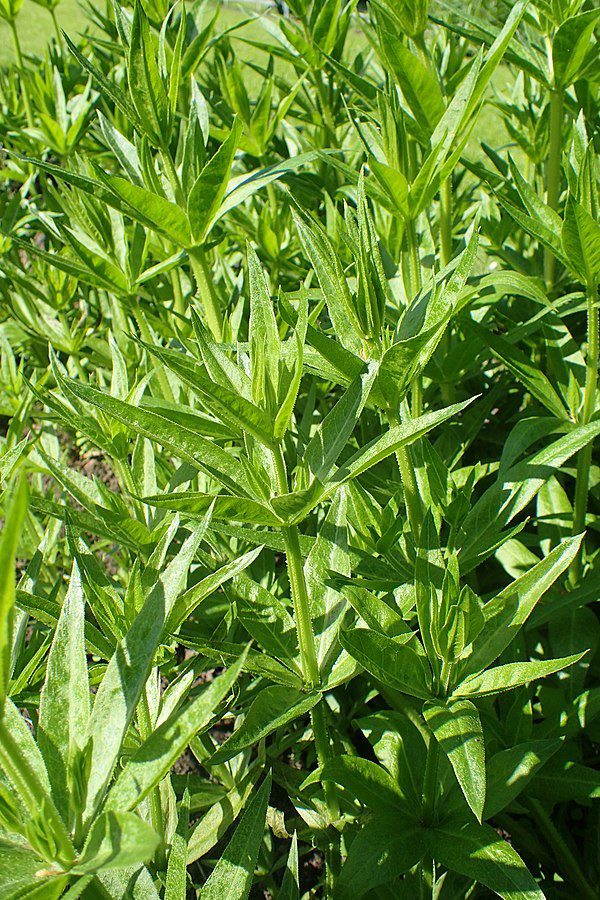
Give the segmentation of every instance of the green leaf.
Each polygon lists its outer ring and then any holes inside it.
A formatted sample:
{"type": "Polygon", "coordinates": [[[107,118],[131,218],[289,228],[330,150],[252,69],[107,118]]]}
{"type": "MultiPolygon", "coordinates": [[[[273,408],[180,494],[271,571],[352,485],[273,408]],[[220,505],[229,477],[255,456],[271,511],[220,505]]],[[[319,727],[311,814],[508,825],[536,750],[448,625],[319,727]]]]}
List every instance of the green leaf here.
{"type": "Polygon", "coordinates": [[[141,186],[130,182],[118,175],[107,174],[95,164],[94,169],[98,178],[110,191],[110,204],[157,233],[166,237],[180,247],[189,248],[192,242],[188,221],[185,213],[179,206],[141,186]]]}
{"type": "Polygon", "coordinates": [[[489,347],[495,356],[501,359],[510,371],[525,387],[535,397],[554,415],[560,419],[570,420],[569,412],[547,377],[529,358],[510,342],[504,338],[472,322],[468,322],[468,330],[480,337],[485,346],[489,347]]]}
{"type": "Polygon", "coordinates": [[[58,375],[61,384],[66,391],[83,401],[92,405],[151,440],[158,442],[175,454],[211,476],[235,493],[239,490],[246,494],[244,487],[247,483],[246,474],[241,464],[231,455],[214,443],[193,432],[179,424],[175,425],[163,416],[118,399],[82,383],[64,379],[58,375]]]}
{"type": "Polygon", "coordinates": [[[189,385],[205,399],[207,407],[239,436],[249,433],[266,446],[273,446],[273,425],[264,411],[235,391],[222,384],[215,384],[207,374],[205,369],[184,353],[167,350],[154,346],[142,344],[149,352],[160,360],[185,383],[189,385]]]}
{"type": "Polygon", "coordinates": [[[364,806],[377,813],[386,813],[390,815],[398,815],[400,811],[406,812],[408,807],[402,791],[392,776],[381,766],[370,760],[355,756],[342,755],[327,760],[319,769],[305,780],[304,785],[308,785],[317,781],[333,781],[343,787],[364,806]]]}
{"type": "Polygon", "coordinates": [[[552,39],[552,58],[554,81],[555,86],[560,89],[566,88],[577,79],[578,71],[584,61],[587,52],[597,23],[600,17],[600,10],[596,9],[590,10],[568,18],[560,24],[552,39]]]}
{"type": "Polygon", "coordinates": [[[121,900],[126,897],[130,897],[134,900],[161,900],[151,875],[147,868],[139,865],[114,870],[102,871],[96,875],[95,879],[99,882],[112,900],[121,900]]]}
{"type": "Polygon", "coordinates": [[[40,870],[40,860],[39,856],[23,846],[9,841],[4,835],[0,840],[0,892],[5,900],[10,900],[29,895],[29,891],[39,885],[48,891],[48,897],[53,899],[56,895],[52,893],[52,882],[58,880],[55,878],[41,878],[37,874],[40,870]]]}
{"type": "Polygon", "coordinates": [[[409,445],[449,418],[459,413],[473,401],[469,400],[433,412],[427,413],[415,419],[411,419],[400,425],[392,427],[386,432],[358,450],[355,454],[332,474],[329,484],[339,484],[356,477],[401,448],[409,445]]]}
{"type": "Polygon", "coordinates": [[[187,888],[187,863],[189,828],[190,804],[190,790],[186,787],[183,797],[179,806],[178,821],[176,830],[172,838],[170,847],[165,885],[164,900],[180,900],[185,896],[187,888]]]}
{"type": "Polygon", "coordinates": [[[80,858],[72,871],[78,874],[87,874],[109,869],[119,869],[150,860],[159,844],[159,837],[150,826],[138,816],[132,813],[111,810],[102,812],[92,825],[80,858]]]}
{"type": "Polygon", "coordinates": [[[473,695],[482,696],[490,696],[528,683],[536,679],[559,671],[579,661],[586,653],[580,653],[559,659],[543,660],[519,663],[517,662],[499,666],[488,670],[478,675],[471,676],[459,685],[453,693],[457,696],[473,695]]]}
{"type": "Polygon", "coordinates": [[[252,524],[279,526],[283,524],[283,520],[268,506],[264,503],[237,496],[207,494],[207,493],[190,491],[178,492],[146,496],[142,497],[143,502],[160,509],[167,509],[183,513],[191,517],[202,517],[212,507],[212,520],[235,521],[252,524]]]}
{"type": "Polygon", "coordinates": [[[431,674],[425,661],[408,645],[365,629],[351,629],[340,633],[339,639],[345,649],[368,671],[381,682],[401,692],[426,700],[431,698],[431,674]]]}
{"type": "Polygon", "coordinates": [[[121,746],[133,717],[144,686],[148,678],[169,610],[169,597],[165,592],[168,569],[163,579],[158,581],[150,592],[129,630],[117,646],[115,653],[109,663],[97,693],[88,725],[87,738],[91,746],[91,758],[84,821],[91,822],[103,796],[112,774],[120,752],[121,746]]]}
{"type": "Polygon", "coordinates": [[[229,181],[231,169],[236,151],[239,144],[242,128],[241,122],[236,117],[231,132],[219,149],[203,168],[191,189],[187,203],[187,212],[194,244],[203,243],[224,198],[229,181]]]}
{"type": "Polygon", "coordinates": [[[23,474],[13,485],[8,497],[6,513],[0,540],[0,716],[1,718],[11,673],[11,665],[15,596],[15,558],[28,503],[28,484],[23,474]]]}
{"type": "Polygon", "coordinates": [[[233,586],[239,619],[249,633],[264,650],[301,674],[296,662],[298,655],[298,644],[294,620],[284,603],[271,592],[244,574],[233,578],[233,586]]]}
{"type": "Polygon", "coordinates": [[[491,664],[510,644],[529,617],[538,601],[562,573],[566,571],[577,554],[583,537],[579,535],[565,540],[551,551],[546,557],[531,568],[527,573],[503,590],[483,607],[484,626],[477,636],[470,656],[466,661],[462,676],[479,672],[491,664]]]}
{"type": "Polygon", "coordinates": [[[471,570],[495,548],[504,527],[528,505],[551,475],[571,457],[600,433],[600,423],[595,422],[585,426],[576,426],[549,445],[523,461],[500,470],[497,481],[487,489],[472,507],[462,523],[459,540],[461,570],[463,574],[471,570]]]}
{"type": "Polygon", "coordinates": [[[248,747],[253,746],[274,731],[310,711],[322,699],[319,693],[304,694],[290,687],[274,685],[263,689],[253,701],[241,725],[212,756],[207,763],[211,765],[218,765],[234,757],[248,747]]]}
{"type": "Polygon", "coordinates": [[[537,784],[537,774],[545,764],[562,746],[562,739],[547,739],[527,742],[497,753],[489,760],[487,768],[488,780],[488,788],[483,818],[489,819],[501,812],[514,800],[533,779],[537,784]]]}
{"type": "Polygon", "coordinates": [[[379,814],[360,829],[350,845],[347,858],[338,877],[333,896],[335,900],[354,900],[386,884],[413,867],[420,861],[424,853],[422,830],[416,827],[406,826],[397,813],[393,816],[379,814]]]}
{"type": "Polygon", "coordinates": [[[255,792],[242,817],[229,844],[199,894],[201,900],[246,900],[251,888],[255,866],[262,841],[271,786],[271,777],[270,772],[265,778],[260,788],[255,792]]]}
{"type": "Polygon", "coordinates": [[[392,638],[411,632],[401,615],[384,600],[364,588],[353,585],[347,585],[342,588],[342,592],[357,613],[369,628],[392,638]]]}
{"type": "Polygon", "coordinates": [[[461,828],[439,827],[426,833],[426,846],[436,862],[485,886],[506,900],[544,900],[544,896],[518,854],[508,843],[500,838],[494,829],[488,826],[467,825],[461,828]]]}
{"type": "Polygon", "coordinates": [[[287,861],[286,868],[278,894],[278,900],[300,900],[298,853],[297,832],[294,832],[287,861]]]}
{"type": "Polygon", "coordinates": [[[424,705],[423,714],[435,738],[450,761],[462,791],[469,805],[479,821],[482,821],[486,792],[485,754],[482,728],[477,708],[469,701],[452,701],[430,700],[424,705]]]}
{"type": "Polygon", "coordinates": [[[164,777],[178,758],[182,755],[197,732],[208,725],[216,710],[235,685],[245,660],[245,654],[222,675],[217,678],[192,701],[176,711],[154,731],[127,762],[108,796],[106,804],[107,809],[125,811],[134,809],[164,777]]]}
{"type": "Polygon", "coordinates": [[[168,143],[170,118],[168,97],[157,64],[156,42],[150,31],[147,17],[140,0],[135,1],[127,70],[130,94],[141,125],[147,137],[155,147],[165,147],[168,143]]]}
{"type": "Polygon", "coordinates": [[[347,505],[347,489],[343,486],[336,493],[305,562],[304,570],[310,602],[310,610],[314,625],[316,654],[322,676],[327,677],[338,657],[340,649],[337,638],[347,607],[342,595],[327,583],[335,572],[346,577],[351,574],[351,565],[348,546],[347,505]]]}
{"type": "Polygon", "coordinates": [[[600,799],[600,772],[592,767],[561,758],[557,758],[545,765],[532,782],[528,789],[529,794],[551,803],[575,802],[584,804],[590,801],[600,799]]]}
{"type": "Polygon", "coordinates": [[[205,598],[209,596],[225,583],[238,575],[252,563],[259,555],[262,550],[262,545],[233,560],[206,576],[187,590],[174,604],[168,616],[165,631],[174,633],[205,598]]]}
{"type": "Polygon", "coordinates": [[[79,762],[77,753],[83,751],[83,741],[87,727],[90,709],[90,701],[84,630],[85,622],[85,603],[79,568],[74,560],[68,590],[62,606],[48,659],[45,682],[41,692],[38,733],[38,743],[43,756],[50,781],[54,800],[63,817],[68,821],[69,803],[69,793],[73,768],[79,762]]]}
{"type": "Polygon", "coordinates": [[[248,278],[250,293],[249,339],[250,347],[250,366],[252,382],[252,396],[255,403],[268,410],[278,394],[279,376],[279,367],[281,356],[281,344],[273,304],[269,295],[264,274],[258,258],[252,246],[247,243],[248,278]]]}
{"type": "Polygon", "coordinates": [[[596,288],[600,278],[600,225],[592,217],[581,204],[578,203],[570,196],[567,202],[561,236],[564,251],[571,265],[583,282],[591,289],[596,288]]]}
{"type": "Polygon", "coordinates": [[[322,482],[327,481],[338,458],[350,438],[366,403],[377,374],[377,365],[369,364],[366,372],[356,377],[316,430],[304,453],[304,460],[315,477],[322,482]]]}
{"type": "Polygon", "coordinates": [[[352,298],[342,266],[331,242],[323,228],[307,216],[292,209],[294,222],[304,250],[313,267],[324,295],[328,311],[337,336],[344,347],[356,354],[360,354],[362,347],[362,330],[352,302],[352,298]]]}
{"type": "Polygon", "coordinates": [[[437,77],[434,71],[400,42],[400,34],[394,34],[387,29],[382,29],[380,33],[382,49],[386,61],[404,96],[415,119],[427,137],[431,135],[445,110],[444,102],[437,77]]]}
{"type": "Polygon", "coordinates": [[[59,858],[68,863],[74,859],[74,850],[63,821],[51,797],[51,785],[42,755],[24,718],[9,698],[6,698],[0,726],[0,767],[22,801],[24,819],[27,827],[31,826],[33,836],[27,831],[29,841],[42,839],[41,853],[47,859],[59,858]]]}

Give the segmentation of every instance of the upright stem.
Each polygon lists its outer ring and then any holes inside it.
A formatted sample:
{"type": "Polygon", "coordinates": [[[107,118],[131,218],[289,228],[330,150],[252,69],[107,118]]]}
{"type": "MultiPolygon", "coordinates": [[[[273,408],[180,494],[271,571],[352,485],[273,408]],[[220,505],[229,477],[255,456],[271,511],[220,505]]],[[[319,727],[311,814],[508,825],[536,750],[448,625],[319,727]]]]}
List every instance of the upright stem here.
{"type": "MultiPolygon", "coordinates": [[[[307,688],[314,689],[320,687],[320,674],[310,607],[310,601],[304,571],[304,565],[300,545],[300,537],[297,525],[282,528],[285,544],[287,565],[304,682],[307,688]]],[[[311,711],[311,719],[315,741],[318,764],[322,767],[330,756],[330,741],[327,727],[325,703],[323,698],[311,711]]],[[[333,882],[339,867],[340,854],[338,833],[328,848],[326,880],[326,895],[330,896],[333,891],[333,882]]],[[[277,488],[280,493],[286,493],[289,489],[286,466],[280,445],[273,452],[276,474],[277,488]]],[[[335,821],[339,816],[339,807],[334,782],[325,781],[323,785],[330,821],[335,821]]]]}
{"type": "MultiPolygon", "coordinates": [[[[593,284],[588,287],[587,296],[587,338],[586,375],[583,404],[580,423],[584,425],[589,423],[594,413],[596,401],[599,346],[599,330],[598,311],[596,306],[597,296],[597,285],[593,284]]],[[[578,455],[573,520],[573,534],[580,534],[585,528],[593,445],[591,440],[585,447],[580,450],[578,455]]],[[[583,547],[581,547],[571,566],[569,575],[571,584],[575,585],[580,579],[582,571],[582,555],[583,547]]]]}
{"type": "Polygon", "coordinates": [[[567,877],[570,884],[579,891],[582,897],[591,900],[597,897],[597,893],[590,885],[572,852],[538,800],[530,799],[527,804],[538,827],[551,848],[556,861],[562,872],[567,877]]]}
{"type": "Polygon", "coordinates": [[[31,128],[33,120],[30,102],[25,77],[25,71],[22,53],[16,25],[15,19],[11,19],[10,24],[15,54],[18,67],[21,72],[21,89],[24,103],[27,122],[31,128]]]}
{"type": "Polygon", "coordinates": [[[62,36],[60,28],[56,17],[56,13],[54,8],[52,8],[49,10],[53,25],[56,39],[59,49],[62,49],[62,36]]]}
{"type": "MultiPolygon", "coordinates": [[[[547,204],[552,210],[557,210],[560,193],[561,159],[562,149],[563,102],[564,96],[562,90],[554,90],[551,95],[550,106],[550,138],[547,171],[547,204]]],[[[544,275],[547,286],[550,290],[554,284],[555,258],[551,251],[545,247],[544,254],[544,275]]]]}
{"type": "MultiPolygon", "coordinates": [[[[443,269],[449,264],[452,258],[452,180],[450,175],[443,184],[440,190],[440,260],[443,269]]],[[[441,386],[442,399],[447,406],[455,403],[455,392],[453,383],[445,382],[441,386]]],[[[441,351],[445,358],[451,349],[451,324],[449,323],[441,341],[441,351]]]]}
{"type": "Polygon", "coordinates": [[[441,263],[443,268],[448,265],[452,257],[452,185],[451,176],[449,176],[442,185],[440,191],[440,251],[441,263]]]}
{"type": "MultiPolygon", "coordinates": [[[[300,545],[298,528],[294,525],[283,528],[289,579],[297,629],[303,676],[307,687],[312,689],[319,685],[319,670],[308,594],[300,545]]],[[[283,494],[289,490],[285,463],[280,446],[273,453],[276,469],[278,491],[283,494]]]]}
{"type": "MultiPolygon", "coordinates": [[[[421,289],[422,285],[420,259],[415,221],[411,220],[406,223],[406,234],[408,258],[408,286],[409,302],[413,301],[421,289]]],[[[417,375],[414,379],[411,386],[411,410],[414,417],[421,415],[422,411],[422,375],[417,375]]]]}
{"type": "Polygon", "coordinates": [[[427,757],[423,783],[423,792],[422,796],[424,813],[426,818],[426,824],[430,825],[434,822],[436,804],[439,761],[439,746],[437,741],[433,735],[431,735],[427,751],[427,757]]]}
{"type": "Polygon", "coordinates": [[[213,335],[218,341],[222,341],[223,331],[223,318],[214,282],[213,274],[203,247],[199,246],[187,250],[196,283],[198,295],[203,305],[207,323],[213,335]]]}
{"type": "MultiPolygon", "coordinates": [[[[422,519],[422,507],[419,488],[410,454],[409,448],[401,448],[395,452],[403,487],[405,505],[407,516],[415,541],[419,535],[422,519]]],[[[388,413],[388,421],[391,428],[401,423],[399,417],[388,413]]]]}

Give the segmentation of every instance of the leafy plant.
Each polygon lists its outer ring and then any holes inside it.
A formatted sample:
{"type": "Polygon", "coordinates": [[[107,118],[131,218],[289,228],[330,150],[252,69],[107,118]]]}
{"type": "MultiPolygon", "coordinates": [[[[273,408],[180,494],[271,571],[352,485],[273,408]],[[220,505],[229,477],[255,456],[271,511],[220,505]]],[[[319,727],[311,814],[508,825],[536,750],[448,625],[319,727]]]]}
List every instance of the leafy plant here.
{"type": "Polygon", "coordinates": [[[89,12],[90,29],[80,36],[58,30],[62,7],[49,3],[56,33],[42,60],[22,57],[17,4],[0,9],[14,36],[17,64],[0,73],[0,131],[5,152],[1,198],[0,565],[0,883],[3,897],[141,898],[352,897],[594,897],[600,873],[597,842],[598,750],[597,588],[598,286],[600,275],[597,150],[598,11],[589,0],[480,3],[299,0],[261,12],[137,0],[89,12]]]}

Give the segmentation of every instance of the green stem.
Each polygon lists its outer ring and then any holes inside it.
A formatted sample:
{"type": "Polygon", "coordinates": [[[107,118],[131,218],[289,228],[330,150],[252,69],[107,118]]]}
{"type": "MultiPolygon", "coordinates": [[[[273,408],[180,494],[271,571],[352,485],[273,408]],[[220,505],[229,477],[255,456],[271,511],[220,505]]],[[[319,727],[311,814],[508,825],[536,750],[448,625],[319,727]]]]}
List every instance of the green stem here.
{"type": "MultiPolygon", "coordinates": [[[[596,306],[597,294],[597,285],[593,284],[588,287],[587,296],[587,335],[586,376],[582,411],[580,422],[584,425],[589,423],[594,413],[596,401],[599,346],[599,332],[598,311],[596,306]]],[[[592,440],[580,450],[578,456],[573,519],[573,534],[581,534],[585,529],[593,446],[592,440]]],[[[571,584],[575,585],[581,578],[583,545],[572,563],[569,575],[571,584]]]]}
{"type": "Polygon", "coordinates": [[[439,759],[439,746],[434,736],[431,734],[427,751],[427,756],[426,765],[423,782],[423,793],[422,797],[424,817],[427,825],[432,825],[435,819],[435,813],[437,794],[437,790],[439,759]]]}
{"type": "MultiPolygon", "coordinates": [[[[166,867],[166,860],[164,842],[166,830],[159,787],[157,786],[151,792],[148,799],[152,826],[160,838],[156,859],[158,867],[162,869],[166,867]]],[[[139,701],[137,713],[141,741],[146,741],[154,731],[147,693],[147,686],[145,686],[139,701]]]]}
{"type": "Polygon", "coordinates": [[[551,848],[556,862],[572,887],[577,889],[583,897],[592,900],[598,896],[588,882],[575,857],[539,801],[534,799],[527,800],[527,805],[535,821],[537,826],[551,848]]]}
{"type": "MultiPolygon", "coordinates": [[[[294,609],[303,674],[306,686],[311,690],[319,686],[319,670],[308,594],[297,526],[293,525],[282,528],[286,550],[286,555],[291,593],[294,609]]],[[[273,456],[276,468],[277,488],[280,494],[285,494],[289,489],[285,462],[281,448],[277,447],[273,452],[273,456]]]]}
{"type": "MultiPolygon", "coordinates": [[[[152,345],[154,341],[153,335],[142,311],[139,309],[134,311],[133,315],[138,326],[142,338],[147,344],[152,345]]],[[[163,399],[173,402],[175,398],[171,389],[168,379],[162,366],[157,366],[156,370],[156,376],[163,395],[163,399]]]]}
{"type": "MultiPolygon", "coordinates": [[[[408,276],[407,291],[409,303],[413,301],[421,289],[422,284],[420,258],[415,220],[410,220],[406,225],[407,255],[407,272],[408,276]]],[[[413,417],[418,417],[422,412],[422,375],[417,375],[414,379],[411,386],[411,409],[413,417]]]]}
{"type": "MultiPolygon", "coordinates": [[[[285,544],[287,565],[304,682],[306,687],[311,690],[320,687],[320,675],[308,591],[304,571],[304,563],[301,552],[299,531],[296,525],[282,528],[285,544]]],[[[318,763],[321,768],[330,757],[330,740],[327,727],[325,701],[323,699],[310,711],[318,763]]],[[[339,835],[337,831],[327,850],[326,896],[332,895],[335,876],[339,870],[340,859],[339,835]]],[[[272,450],[276,473],[276,482],[279,493],[287,493],[289,489],[286,465],[281,448],[281,445],[272,450]]],[[[325,780],[323,786],[330,822],[336,821],[339,816],[339,808],[335,783],[325,780]]]]}
{"type": "MultiPolygon", "coordinates": [[[[554,90],[551,95],[550,106],[550,137],[547,170],[547,180],[546,185],[548,206],[553,210],[557,210],[560,193],[562,142],[563,108],[564,93],[560,90],[554,90]]],[[[555,266],[555,257],[549,249],[545,247],[544,254],[544,276],[548,289],[552,288],[554,282],[555,266]]]]}
{"type": "Polygon", "coordinates": [[[445,268],[450,262],[452,258],[452,186],[451,175],[446,180],[442,185],[440,191],[440,254],[442,267],[445,268]]]}
{"type": "Polygon", "coordinates": [[[187,250],[196,283],[198,295],[203,305],[207,323],[213,335],[218,341],[222,341],[223,329],[223,318],[215,287],[213,274],[203,247],[199,246],[187,250]]]}
{"type": "Polygon", "coordinates": [[[57,20],[56,15],[55,9],[52,8],[49,10],[53,25],[58,48],[62,50],[63,45],[62,42],[62,36],[60,28],[57,20]]]}
{"type": "Polygon", "coordinates": [[[15,55],[18,67],[21,72],[21,88],[25,109],[27,122],[30,127],[33,125],[33,120],[32,113],[28,91],[25,76],[25,70],[23,58],[19,39],[15,19],[11,19],[9,23],[11,30],[15,55]]]}
{"type": "MultiPolygon", "coordinates": [[[[407,516],[415,541],[417,540],[420,530],[422,519],[422,507],[419,488],[410,454],[409,448],[401,448],[395,453],[403,488],[405,505],[407,516]]],[[[388,413],[388,421],[391,428],[400,424],[400,418],[388,413]]]]}
{"type": "Polygon", "coordinates": [[[406,284],[409,303],[413,300],[421,289],[422,285],[420,260],[416,224],[414,220],[410,220],[406,224],[407,257],[408,269],[408,284],[406,284]]]}
{"type": "MultiPolygon", "coordinates": [[[[452,181],[450,175],[441,187],[439,200],[440,208],[440,260],[443,269],[449,264],[452,258],[452,181]]],[[[441,386],[442,399],[445,405],[452,405],[455,401],[455,393],[454,384],[450,382],[443,382],[441,386]]],[[[444,359],[449,355],[451,348],[451,326],[449,322],[442,338],[440,350],[444,359]]]]}

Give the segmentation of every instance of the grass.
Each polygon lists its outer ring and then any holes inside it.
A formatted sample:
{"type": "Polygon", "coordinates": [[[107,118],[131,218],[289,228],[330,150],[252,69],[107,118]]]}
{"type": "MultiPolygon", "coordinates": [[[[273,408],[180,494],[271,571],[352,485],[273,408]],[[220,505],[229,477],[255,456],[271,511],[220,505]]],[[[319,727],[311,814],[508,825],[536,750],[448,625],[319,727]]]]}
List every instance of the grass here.
{"type": "MultiPolygon", "coordinates": [[[[17,28],[23,52],[27,54],[40,54],[52,39],[54,34],[51,16],[48,11],[30,0],[25,0],[17,20],[17,28]]],[[[56,11],[56,15],[59,25],[71,34],[76,36],[85,29],[88,23],[88,19],[78,0],[62,0],[56,11]]],[[[14,62],[15,57],[10,28],[3,20],[0,24],[0,65],[8,65],[14,62]]]]}

